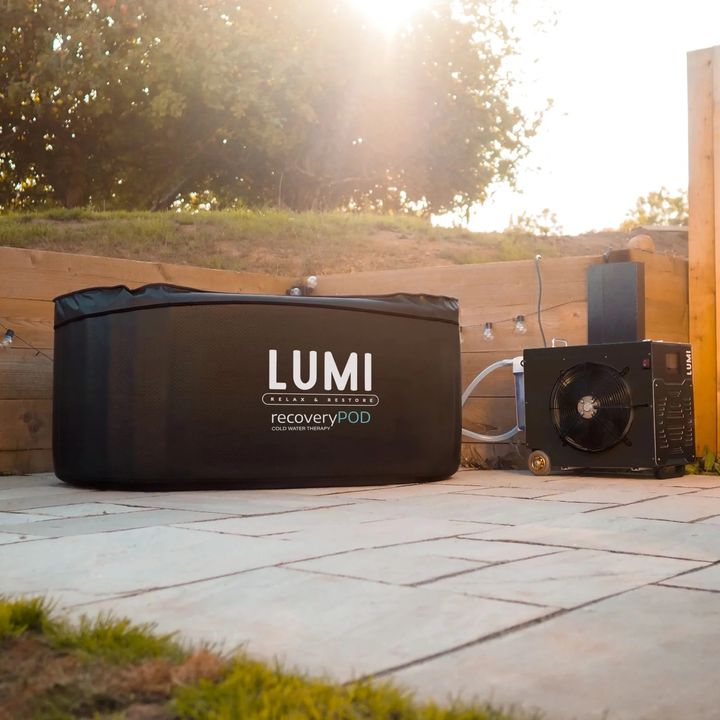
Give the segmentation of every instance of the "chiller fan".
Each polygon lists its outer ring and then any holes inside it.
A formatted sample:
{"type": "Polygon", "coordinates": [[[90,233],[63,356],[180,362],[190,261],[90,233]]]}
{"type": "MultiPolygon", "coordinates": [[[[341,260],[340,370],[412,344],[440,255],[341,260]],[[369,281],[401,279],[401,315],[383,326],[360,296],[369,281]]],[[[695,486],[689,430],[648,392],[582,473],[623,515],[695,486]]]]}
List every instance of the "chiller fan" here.
{"type": "Polygon", "coordinates": [[[611,366],[585,361],[568,369],[559,377],[552,391],[550,406],[553,424],[562,440],[580,450],[591,452],[599,452],[609,449],[625,438],[632,423],[633,411],[631,393],[621,373],[611,366]]]}

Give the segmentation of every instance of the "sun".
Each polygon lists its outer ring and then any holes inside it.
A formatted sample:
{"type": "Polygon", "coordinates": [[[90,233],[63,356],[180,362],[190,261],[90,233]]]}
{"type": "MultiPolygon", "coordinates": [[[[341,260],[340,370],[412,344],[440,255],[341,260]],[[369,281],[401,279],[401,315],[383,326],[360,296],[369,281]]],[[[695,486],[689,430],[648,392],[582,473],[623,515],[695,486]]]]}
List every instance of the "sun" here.
{"type": "Polygon", "coordinates": [[[364,12],[368,17],[375,24],[387,35],[393,35],[410,22],[413,16],[430,5],[434,0],[351,0],[352,4],[364,12]]]}

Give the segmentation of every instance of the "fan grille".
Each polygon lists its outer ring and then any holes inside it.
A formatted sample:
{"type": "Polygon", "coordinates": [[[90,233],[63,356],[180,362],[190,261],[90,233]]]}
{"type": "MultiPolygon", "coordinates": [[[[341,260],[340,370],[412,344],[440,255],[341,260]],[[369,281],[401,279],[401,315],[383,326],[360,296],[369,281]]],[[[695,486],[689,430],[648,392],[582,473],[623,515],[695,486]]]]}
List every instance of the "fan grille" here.
{"type": "Polygon", "coordinates": [[[587,362],[572,367],[562,373],[555,384],[551,395],[550,408],[553,425],[563,441],[583,451],[598,452],[609,449],[621,441],[626,436],[633,419],[632,399],[629,388],[621,374],[610,366],[587,362]]]}

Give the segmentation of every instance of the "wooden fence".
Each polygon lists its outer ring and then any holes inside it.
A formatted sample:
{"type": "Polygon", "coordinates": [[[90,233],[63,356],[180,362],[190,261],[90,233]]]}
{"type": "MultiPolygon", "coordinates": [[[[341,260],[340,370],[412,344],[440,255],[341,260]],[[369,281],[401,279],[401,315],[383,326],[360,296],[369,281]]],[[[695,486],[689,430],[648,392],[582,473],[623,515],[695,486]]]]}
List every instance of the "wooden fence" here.
{"type": "MultiPolygon", "coordinates": [[[[536,313],[538,285],[534,260],[448,267],[321,276],[318,286],[318,294],[379,294],[397,292],[421,292],[458,297],[461,309],[463,387],[479,372],[497,360],[521,354],[523,349],[543,346],[536,313]],[[525,316],[528,332],[522,336],[514,332],[514,318],[520,314],[525,316]],[[485,322],[492,322],[494,337],[490,342],[483,338],[485,322]]],[[[687,265],[685,259],[633,250],[611,252],[610,262],[635,261],[645,264],[645,329],[648,338],[686,342],[688,338],[687,265]]],[[[605,262],[601,256],[544,259],[541,263],[543,289],[541,318],[548,344],[553,337],[566,340],[570,345],[587,343],[587,271],[590,265],[605,262]]],[[[497,370],[476,388],[464,409],[463,426],[484,434],[497,434],[515,425],[514,384],[511,369],[497,370]]],[[[523,439],[520,435],[514,443],[485,444],[465,441],[463,448],[463,460],[487,464],[521,465],[524,461],[523,439]]]]}
{"type": "MultiPolygon", "coordinates": [[[[478,372],[496,360],[521,354],[523,348],[542,346],[536,315],[537,278],[533,261],[511,262],[322,276],[316,293],[328,295],[380,294],[400,292],[427,293],[458,297],[461,306],[463,384],[467,384],[478,372]],[[526,319],[528,334],[514,334],[514,318],[521,313],[526,319]],[[483,337],[484,322],[493,322],[494,339],[488,342],[483,337]]],[[[52,355],[53,296],[85,287],[122,284],[133,287],[152,282],[165,282],[204,289],[238,292],[283,293],[293,279],[162,264],[4,248],[0,248],[0,322],[46,354],[52,355]]],[[[51,469],[51,424],[52,362],[17,341],[11,350],[0,352],[0,472],[37,472],[51,469]]],[[[687,261],[633,250],[612,253],[610,261],[639,261],[645,263],[646,335],[657,339],[684,341],[688,340],[687,261]]],[[[543,292],[542,319],[547,338],[560,337],[575,345],[587,342],[587,267],[604,261],[601,256],[546,259],[542,261],[543,292]]],[[[494,434],[512,426],[515,421],[513,381],[510,369],[502,369],[478,386],[465,408],[463,425],[479,432],[494,434]]],[[[521,463],[521,445],[465,443],[463,456],[469,461],[521,463]]]]}
{"type": "Polygon", "coordinates": [[[697,449],[700,454],[705,446],[713,450],[720,449],[720,315],[717,311],[718,282],[720,282],[720,46],[688,53],[689,155],[689,269],[690,339],[694,349],[694,375],[696,434],[697,449]]]}
{"type": "Polygon", "coordinates": [[[219,291],[238,292],[283,293],[290,283],[290,279],[250,273],[240,273],[176,265],[0,247],[0,323],[16,331],[17,337],[11,348],[0,352],[0,473],[24,473],[51,470],[52,363],[44,354],[52,356],[53,340],[53,297],[82,288],[123,284],[132,287],[159,282],[219,291]],[[42,354],[28,348],[22,340],[41,350],[42,354]]]}

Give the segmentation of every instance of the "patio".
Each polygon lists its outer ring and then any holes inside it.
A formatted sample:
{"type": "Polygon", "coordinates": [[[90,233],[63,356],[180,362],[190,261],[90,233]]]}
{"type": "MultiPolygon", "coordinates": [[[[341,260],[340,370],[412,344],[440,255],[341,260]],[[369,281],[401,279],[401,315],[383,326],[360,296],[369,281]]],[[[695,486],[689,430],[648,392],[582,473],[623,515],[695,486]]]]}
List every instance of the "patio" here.
{"type": "Polygon", "coordinates": [[[422,696],[443,700],[456,695],[544,711],[546,718],[717,718],[720,692],[713,665],[720,646],[720,477],[698,476],[664,480],[557,476],[539,478],[520,472],[463,470],[447,481],[432,484],[357,488],[151,493],[87,490],[64,485],[51,474],[0,478],[0,592],[8,595],[44,594],[74,615],[110,610],[138,621],[151,621],[190,640],[214,642],[229,650],[242,644],[253,655],[340,680],[369,676],[391,678],[422,696]]]}

